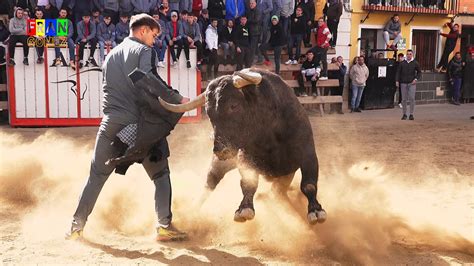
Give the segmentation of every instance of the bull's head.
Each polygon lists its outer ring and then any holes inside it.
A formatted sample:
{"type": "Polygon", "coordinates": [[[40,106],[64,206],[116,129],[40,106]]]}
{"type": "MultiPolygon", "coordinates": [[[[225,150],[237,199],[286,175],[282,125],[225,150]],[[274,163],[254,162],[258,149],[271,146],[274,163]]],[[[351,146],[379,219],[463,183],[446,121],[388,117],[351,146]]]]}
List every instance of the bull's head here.
{"type": "Polygon", "coordinates": [[[224,160],[235,156],[238,150],[244,146],[252,136],[251,132],[254,126],[249,122],[255,114],[249,107],[248,94],[243,89],[252,88],[261,83],[262,79],[262,75],[249,69],[244,69],[233,74],[220,77],[210,82],[205,92],[192,101],[182,104],[171,104],[159,99],[163,107],[172,112],[186,112],[194,109],[206,104],[206,111],[214,128],[214,152],[220,160],[224,160]]]}

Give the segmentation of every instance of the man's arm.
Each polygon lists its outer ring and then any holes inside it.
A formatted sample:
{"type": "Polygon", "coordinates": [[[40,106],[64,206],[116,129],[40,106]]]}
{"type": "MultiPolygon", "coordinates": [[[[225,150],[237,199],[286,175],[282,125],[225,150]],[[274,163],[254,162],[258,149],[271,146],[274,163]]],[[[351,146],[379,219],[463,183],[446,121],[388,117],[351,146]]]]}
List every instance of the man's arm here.
{"type": "Polygon", "coordinates": [[[87,39],[86,37],[87,41],[88,41],[96,37],[96,24],[94,22],[90,22],[90,33],[88,37],[87,35],[87,39]]]}

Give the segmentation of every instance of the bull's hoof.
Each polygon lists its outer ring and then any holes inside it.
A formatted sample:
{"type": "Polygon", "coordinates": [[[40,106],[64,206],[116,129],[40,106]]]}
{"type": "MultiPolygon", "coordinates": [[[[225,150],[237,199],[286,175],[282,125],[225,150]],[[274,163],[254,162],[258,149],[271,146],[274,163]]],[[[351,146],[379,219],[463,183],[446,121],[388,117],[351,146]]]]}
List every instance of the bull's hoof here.
{"type": "Polygon", "coordinates": [[[234,217],[234,221],[239,222],[244,222],[248,220],[252,220],[254,218],[255,214],[254,210],[250,208],[243,208],[245,209],[240,209],[236,211],[234,217]]]}
{"type": "Polygon", "coordinates": [[[319,211],[313,212],[308,213],[307,217],[308,221],[310,224],[323,223],[327,218],[327,213],[323,210],[319,211]]]}

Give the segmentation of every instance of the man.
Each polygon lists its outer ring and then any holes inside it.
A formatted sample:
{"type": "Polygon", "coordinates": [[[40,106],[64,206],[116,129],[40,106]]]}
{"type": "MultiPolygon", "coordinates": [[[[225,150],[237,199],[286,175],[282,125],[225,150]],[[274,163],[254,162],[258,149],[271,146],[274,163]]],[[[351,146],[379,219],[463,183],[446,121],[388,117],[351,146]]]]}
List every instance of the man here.
{"type": "Polygon", "coordinates": [[[91,21],[90,13],[87,12],[83,14],[82,19],[77,25],[77,37],[76,42],[79,46],[79,54],[78,58],[79,62],[79,68],[83,68],[83,63],[84,49],[86,44],[90,44],[90,51],[89,58],[87,62],[87,66],[89,63],[94,66],[98,66],[94,58],[94,53],[96,49],[97,44],[96,31],[96,27],[95,23],[91,21]]]}
{"type": "Polygon", "coordinates": [[[330,42],[331,47],[333,48],[335,47],[337,42],[337,38],[338,26],[340,18],[342,14],[343,9],[343,5],[341,0],[328,0],[328,1],[324,8],[323,12],[327,18],[327,23],[329,30],[332,34],[332,38],[330,42]]]}
{"type": "MultiPolygon", "coordinates": [[[[249,31],[251,55],[250,56],[253,63],[256,54],[258,54],[258,51],[257,51],[261,33],[261,24],[262,24],[259,10],[257,8],[256,0],[250,0],[249,3],[249,9],[246,11],[247,23],[249,31]]],[[[263,63],[263,59],[259,58],[257,64],[262,63],[263,63]]]]}
{"type": "Polygon", "coordinates": [[[359,107],[364,89],[366,85],[366,82],[369,76],[369,68],[365,65],[365,61],[363,56],[359,56],[357,59],[357,63],[353,65],[350,71],[350,77],[352,81],[352,91],[351,108],[351,112],[361,112],[361,109],[359,107]]]}
{"type": "Polygon", "coordinates": [[[176,11],[172,11],[171,14],[171,19],[167,24],[167,30],[168,34],[167,38],[168,42],[168,48],[170,52],[172,59],[171,65],[173,66],[177,66],[177,61],[180,57],[177,57],[175,52],[174,45],[178,45],[178,51],[181,52],[182,46],[182,35],[180,31],[182,22],[181,20],[178,20],[178,14],[176,11]]]}
{"type": "Polygon", "coordinates": [[[245,64],[245,68],[249,68],[252,64],[252,60],[250,48],[250,38],[249,29],[247,25],[247,17],[244,15],[240,17],[240,23],[237,27],[236,31],[235,40],[236,51],[237,65],[236,69],[237,71],[242,69],[245,64]]]}
{"type": "Polygon", "coordinates": [[[271,17],[272,17],[271,13],[273,9],[273,5],[272,0],[258,0],[257,3],[257,9],[259,13],[260,11],[261,23],[261,37],[260,35],[261,43],[262,45],[267,43],[269,40],[270,36],[269,32],[270,28],[271,17]]]}
{"type": "Polygon", "coordinates": [[[272,25],[270,29],[270,38],[269,42],[261,45],[260,50],[263,55],[265,59],[264,65],[270,66],[271,64],[269,58],[267,54],[267,50],[272,49],[274,50],[275,74],[279,75],[280,73],[281,51],[286,42],[285,36],[283,34],[283,30],[281,25],[277,16],[273,16],[271,19],[272,25]]]}
{"type": "Polygon", "coordinates": [[[318,62],[322,60],[322,70],[320,80],[328,80],[327,74],[328,70],[327,61],[327,55],[328,49],[330,45],[329,42],[332,37],[332,35],[322,17],[318,19],[318,28],[314,29],[316,32],[317,38],[317,42],[316,46],[312,48],[318,62]]]}
{"type": "MultiPolygon", "coordinates": [[[[40,46],[35,48],[38,56],[36,63],[38,64],[42,64],[44,61],[43,55],[44,53],[44,49],[45,49],[43,45],[40,46]]],[[[41,9],[37,8],[35,11],[35,14],[34,18],[39,20],[40,19],[44,19],[43,12],[41,9]]],[[[44,42],[44,36],[35,36],[35,38],[46,45],[44,42]]],[[[46,25],[42,26],[45,27],[46,27],[46,25]]]]}
{"type": "Polygon", "coordinates": [[[156,11],[153,11],[153,19],[160,25],[161,33],[156,39],[155,41],[154,48],[156,52],[158,55],[158,62],[157,66],[163,68],[165,67],[164,62],[164,58],[168,44],[168,39],[167,41],[168,33],[166,25],[166,22],[160,18],[161,14],[158,10],[154,10],[156,11]]]}
{"type": "Polygon", "coordinates": [[[65,61],[63,62],[64,59],[61,53],[60,48],[60,44],[67,43],[69,54],[69,63],[70,67],[75,68],[75,43],[73,39],[74,27],[72,21],[67,18],[68,14],[66,8],[60,8],[59,15],[58,19],[67,19],[68,29],[67,36],[61,36],[55,37],[55,58],[51,66],[58,66],[62,64],[67,66],[65,61]]]}
{"type": "Polygon", "coordinates": [[[448,75],[449,81],[453,90],[453,104],[456,105],[460,105],[461,92],[461,88],[463,75],[463,68],[465,64],[462,60],[460,52],[456,52],[455,55],[448,65],[448,75]]]}
{"type": "Polygon", "coordinates": [[[289,60],[284,63],[287,65],[291,64],[295,65],[297,64],[301,54],[301,44],[303,41],[305,33],[306,35],[307,19],[303,12],[303,8],[297,5],[295,13],[291,16],[290,27],[290,36],[284,36],[289,37],[288,50],[289,60]],[[296,49],[296,55],[294,55],[293,50],[294,46],[296,49]]]}
{"type": "Polygon", "coordinates": [[[130,34],[129,27],[129,21],[128,23],[129,15],[126,13],[120,13],[120,20],[118,24],[116,26],[116,43],[119,44],[130,34]]]}
{"type": "Polygon", "coordinates": [[[385,25],[383,34],[387,49],[390,49],[396,51],[398,42],[400,41],[402,37],[401,30],[401,25],[399,20],[399,16],[398,14],[394,14],[392,18],[390,19],[386,25],[385,25]],[[390,40],[393,40],[392,44],[390,44],[390,40]]]}
{"type": "Polygon", "coordinates": [[[236,32],[234,28],[234,19],[230,19],[226,21],[226,26],[221,28],[219,32],[219,36],[218,37],[219,45],[223,50],[223,55],[224,63],[225,65],[230,64],[233,62],[235,53],[235,34],[236,32]]]}
{"type": "Polygon", "coordinates": [[[206,37],[205,41],[206,41],[207,48],[209,51],[209,62],[207,65],[207,70],[208,80],[211,80],[217,77],[218,67],[219,66],[218,61],[218,56],[217,52],[218,48],[218,34],[217,30],[218,22],[216,18],[212,18],[211,23],[208,27],[206,31],[206,37]]]}
{"type": "Polygon", "coordinates": [[[233,19],[235,20],[244,15],[246,10],[245,8],[245,4],[244,0],[226,0],[225,3],[226,12],[225,19],[233,19]]]}
{"type": "MultiPolygon", "coordinates": [[[[181,51],[181,49],[184,48],[184,51],[186,60],[186,64],[187,68],[191,68],[189,49],[192,48],[196,48],[197,56],[197,66],[199,66],[201,62],[202,58],[202,39],[200,30],[195,18],[192,14],[188,14],[183,21],[181,25],[180,32],[182,36],[181,43],[178,47],[177,55],[178,61],[181,51]]],[[[187,12],[186,10],[181,12],[187,12]]]]}
{"type": "Polygon", "coordinates": [[[448,67],[448,59],[450,54],[451,54],[455,47],[457,41],[460,36],[459,30],[459,26],[458,24],[454,24],[454,26],[452,22],[445,24],[450,28],[450,32],[448,34],[444,33],[440,33],[441,36],[446,37],[445,47],[444,48],[443,53],[439,62],[436,68],[439,72],[446,71],[448,67]]]}
{"type": "Polygon", "coordinates": [[[14,57],[15,53],[15,49],[16,43],[20,42],[23,46],[23,54],[24,58],[23,63],[25,65],[29,65],[28,59],[29,49],[27,42],[28,38],[26,34],[27,28],[27,22],[23,15],[23,8],[17,8],[14,13],[16,15],[10,20],[9,25],[10,36],[8,45],[9,53],[10,58],[8,63],[11,67],[15,65],[14,57]]]}
{"type": "MultiPolygon", "coordinates": [[[[132,17],[130,24],[131,35],[108,54],[103,67],[103,74],[104,78],[103,87],[104,92],[103,111],[104,115],[97,136],[93,158],[91,164],[89,177],[80,197],[78,205],[73,218],[71,229],[67,235],[67,239],[75,240],[81,237],[88,217],[92,211],[101,190],[103,186],[115,167],[110,164],[106,164],[110,159],[119,155],[123,149],[115,145],[116,139],[120,137],[123,129],[141,122],[146,113],[138,102],[143,97],[148,97],[147,100],[155,98],[151,96],[142,96],[143,88],[133,85],[134,80],[129,75],[137,69],[142,72],[157,74],[153,64],[154,52],[152,48],[155,39],[160,33],[159,26],[153,18],[145,14],[141,14],[132,17]]],[[[171,207],[171,189],[168,163],[167,159],[169,152],[166,139],[161,139],[159,148],[161,156],[153,160],[152,155],[143,158],[142,164],[148,175],[154,183],[156,188],[155,197],[155,208],[158,218],[157,241],[180,240],[186,238],[186,234],[175,229],[171,223],[172,218],[171,207]]],[[[158,88],[163,95],[167,95],[175,101],[183,103],[188,100],[169,88],[158,88]]],[[[161,114],[153,119],[164,118],[165,114],[161,114]]]]}
{"type": "MultiPolygon", "coordinates": [[[[401,62],[403,62],[405,58],[403,53],[399,53],[397,57],[397,60],[394,64],[395,69],[398,70],[398,68],[401,62]]],[[[398,85],[398,104],[399,108],[402,108],[402,100],[401,89],[398,85]]]]}
{"type": "Polygon", "coordinates": [[[421,70],[418,62],[414,59],[412,50],[407,50],[406,60],[400,63],[396,75],[396,85],[401,87],[402,97],[402,105],[403,113],[402,120],[407,120],[407,100],[410,101],[410,111],[409,120],[414,120],[415,97],[416,91],[416,84],[417,80],[421,77],[421,70]]]}
{"type": "Polygon", "coordinates": [[[295,92],[296,96],[304,97],[308,96],[305,90],[304,81],[311,81],[312,91],[314,96],[317,96],[316,89],[316,83],[321,71],[319,64],[315,59],[314,53],[312,50],[308,50],[306,54],[306,58],[301,67],[301,75],[298,75],[298,80],[299,88],[295,92]]]}
{"type": "Polygon", "coordinates": [[[114,24],[111,23],[111,17],[109,14],[105,14],[102,22],[98,25],[97,29],[97,33],[98,41],[99,45],[100,59],[99,59],[101,63],[105,60],[105,53],[104,51],[107,46],[109,50],[110,50],[116,46],[115,37],[115,28],[114,24]]]}
{"type": "MultiPolygon", "coordinates": [[[[347,71],[347,67],[344,65],[342,56],[338,56],[335,63],[334,64],[338,66],[338,70],[329,72],[330,75],[333,73],[334,76],[329,78],[334,78],[339,80],[339,87],[336,88],[332,90],[332,95],[338,95],[342,96],[343,94],[344,85],[345,77],[347,71]]],[[[343,105],[342,103],[340,104],[331,104],[330,107],[330,113],[336,112],[339,114],[343,114],[343,105]]]]}

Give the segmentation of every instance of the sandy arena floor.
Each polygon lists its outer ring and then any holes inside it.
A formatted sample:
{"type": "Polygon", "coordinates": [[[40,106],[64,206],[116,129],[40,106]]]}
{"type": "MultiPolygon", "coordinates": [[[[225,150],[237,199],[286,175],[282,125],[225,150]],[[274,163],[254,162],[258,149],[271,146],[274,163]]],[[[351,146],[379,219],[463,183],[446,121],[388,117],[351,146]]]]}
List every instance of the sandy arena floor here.
{"type": "Polygon", "coordinates": [[[212,151],[210,123],[206,120],[196,124],[178,125],[169,138],[171,151],[170,164],[172,175],[174,223],[191,235],[188,242],[162,244],[154,241],[153,185],[139,165],[134,165],[126,176],[112,175],[107,182],[86,227],[84,242],[74,242],[63,240],[87,174],[97,128],[18,128],[0,127],[0,262],[6,265],[67,263],[84,264],[106,263],[111,264],[174,264],[189,265],[209,263],[218,265],[271,264],[357,264],[371,265],[417,264],[451,265],[474,264],[474,121],[468,118],[474,115],[474,104],[455,106],[446,104],[417,106],[415,121],[400,121],[400,109],[367,111],[353,114],[319,116],[310,112],[320,165],[319,199],[328,213],[327,223],[310,226],[305,222],[306,202],[298,188],[301,177],[298,171],[289,193],[290,201],[282,201],[271,193],[270,184],[262,179],[255,198],[256,217],[253,221],[242,224],[233,222],[233,214],[242,199],[237,170],[229,173],[202,207],[196,204],[204,185],[212,151]]]}

